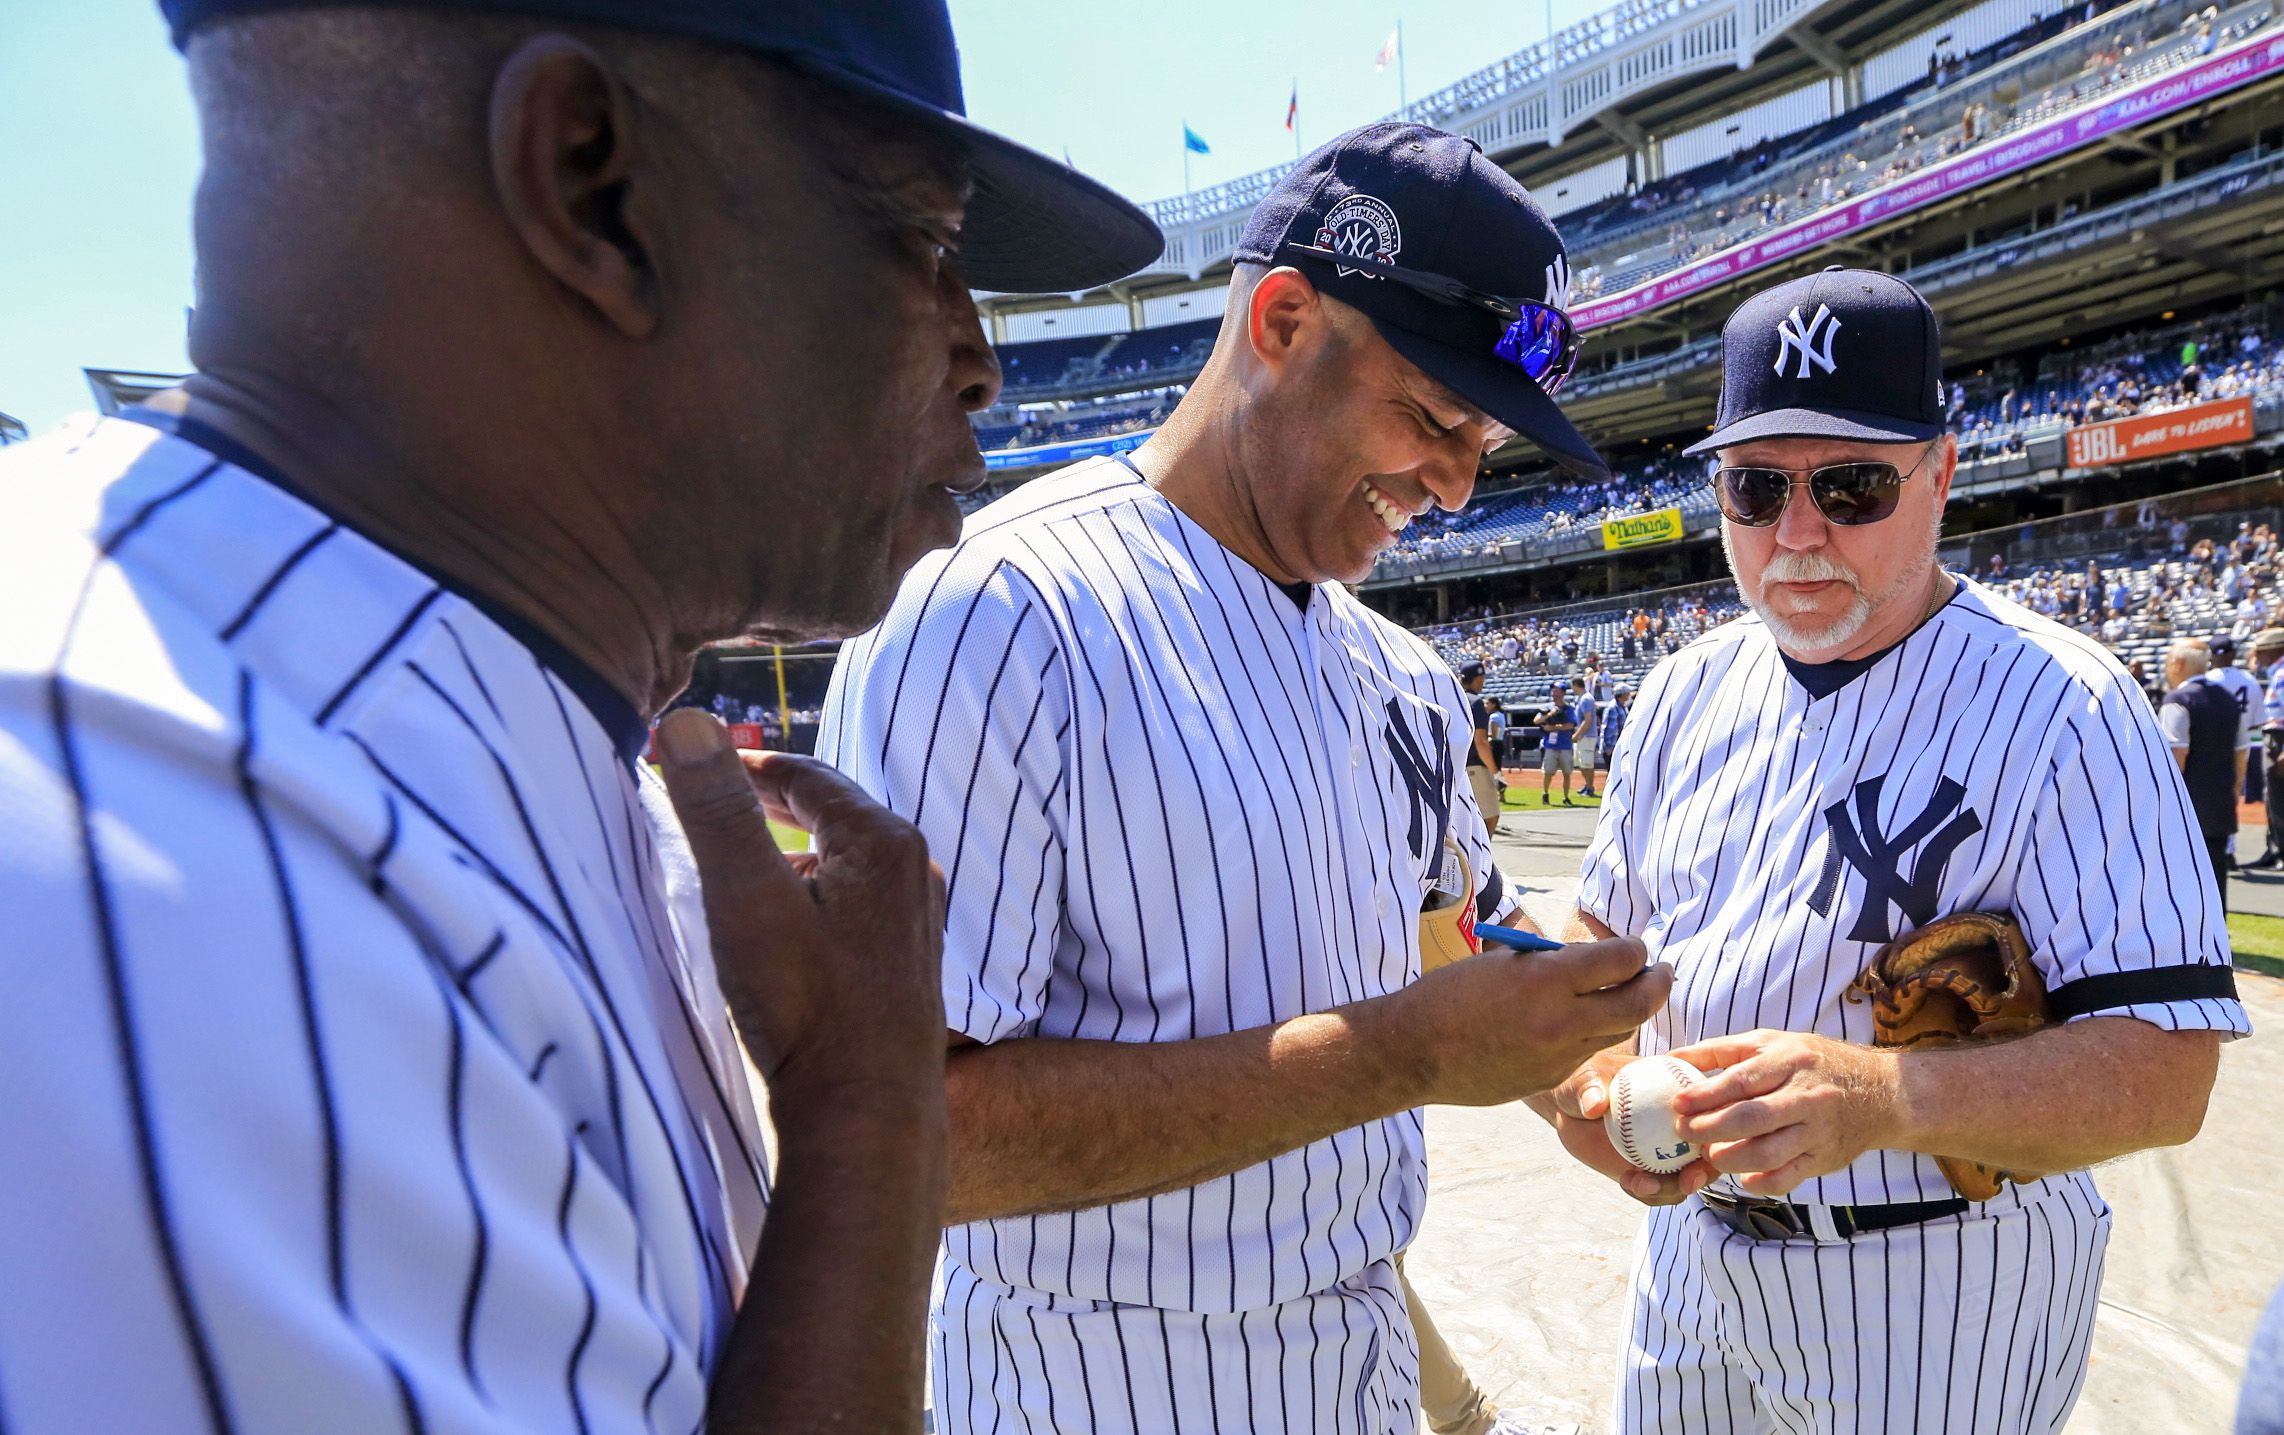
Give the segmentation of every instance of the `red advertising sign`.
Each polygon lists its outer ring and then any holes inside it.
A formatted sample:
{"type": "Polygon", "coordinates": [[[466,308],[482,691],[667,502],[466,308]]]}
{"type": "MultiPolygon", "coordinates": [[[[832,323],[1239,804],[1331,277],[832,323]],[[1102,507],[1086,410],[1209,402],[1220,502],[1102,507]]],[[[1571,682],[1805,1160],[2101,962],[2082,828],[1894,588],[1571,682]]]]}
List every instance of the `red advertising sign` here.
{"type": "MultiPolygon", "coordinates": [[[[750,723],[725,723],[734,747],[744,750],[765,750],[762,725],[750,723]]],[[[645,748],[643,758],[655,765],[657,761],[655,729],[645,748]]]]}
{"type": "Polygon", "coordinates": [[[2079,469],[2135,462],[2154,457],[2246,442],[2254,436],[2254,403],[2248,396],[2159,413],[2079,426],[2067,434],[2068,466],[2079,469]]]}

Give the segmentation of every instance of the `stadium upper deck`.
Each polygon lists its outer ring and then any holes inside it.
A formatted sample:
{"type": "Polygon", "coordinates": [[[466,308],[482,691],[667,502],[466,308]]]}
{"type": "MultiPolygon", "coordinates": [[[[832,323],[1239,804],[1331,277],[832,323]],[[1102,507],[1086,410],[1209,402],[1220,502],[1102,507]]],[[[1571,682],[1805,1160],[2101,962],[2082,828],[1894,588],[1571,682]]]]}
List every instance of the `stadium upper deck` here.
{"type": "MultiPolygon", "coordinates": [[[[2090,3],[2042,17],[2031,0],[1985,0],[1964,10],[1924,12],[1850,48],[1849,74],[1709,119],[1636,155],[1634,169],[1654,177],[1615,196],[1577,191],[1597,168],[1554,170],[1585,142],[1512,146],[1501,156],[1553,199],[1580,265],[1576,313],[1594,332],[1565,407],[1603,445],[1676,437],[1703,422],[1712,400],[1716,328],[1743,290],[1819,264],[1849,261],[1902,273],[1939,298],[1953,367],[2253,292],[2284,260],[2284,50],[2273,0],[2197,8],[2186,0],[2090,3]],[[1659,180],[1670,155],[1719,156],[1659,180]],[[1844,95],[1862,103],[1832,114],[1844,95]]],[[[1157,274],[1076,301],[1003,296],[990,302],[996,336],[1018,364],[1003,411],[986,419],[1003,470],[1058,462],[1143,435],[1104,400],[1148,387],[1124,412],[1145,414],[1177,395],[1209,343],[1202,336],[1136,381],[1107,363],[1072,362],[1056,392],[1033,390],[1026,340],[1085,332],[1103,357],[1148,348],[1170,319],[1208,335],[1223,292],[1157,274]]],[[[1610,11],[1570,47],[1597,66],[1671,22],[1695,24],[1718,7],[1677,4],[1610,11]]],[[[1193,212],[1249,194],[1244,183],[1190,197],[1193,212]]],[[[1493,456],[1496,471],[1528,459],[1520,450],[1493,456]]],[[[1716,100],[1728,81],[1702,80],[1716,100]]]]}

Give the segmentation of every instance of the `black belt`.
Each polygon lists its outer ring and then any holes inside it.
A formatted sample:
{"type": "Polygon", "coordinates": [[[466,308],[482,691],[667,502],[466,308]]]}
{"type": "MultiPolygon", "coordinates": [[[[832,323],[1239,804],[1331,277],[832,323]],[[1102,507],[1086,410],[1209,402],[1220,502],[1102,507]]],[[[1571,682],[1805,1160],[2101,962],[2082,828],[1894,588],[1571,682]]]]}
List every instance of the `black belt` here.
{"type": "MultiPolygon", "coordinates": [[[[1707,1210],[1731,1229],[1754,1239],[1818,1238],[1818,1234],[1807,1207],[1780,1200],[1739,1195],[1708,1187],[1697,1194],[1707,1210]]],[[[1916,1223],[1967,1212],[1971,1203],[1961,1199],[1924,1202],[1823,1207],[1831,1216],[1835,1233],[1844,1240],[1860,1233],[1916,1223]]]]}

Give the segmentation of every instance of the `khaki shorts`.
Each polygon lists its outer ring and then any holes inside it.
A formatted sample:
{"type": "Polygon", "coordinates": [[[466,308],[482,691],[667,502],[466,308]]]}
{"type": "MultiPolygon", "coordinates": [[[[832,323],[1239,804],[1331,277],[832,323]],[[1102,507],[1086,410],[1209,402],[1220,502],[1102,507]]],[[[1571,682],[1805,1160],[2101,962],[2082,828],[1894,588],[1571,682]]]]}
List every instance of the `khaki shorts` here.
{"type": "Polygon", "coordinates": [[[1583,741],[1576,744],[1574,760],[1578,771],[1589,774],[1596,770],[1598,749],[1596,743],[1583,741]]]}
{"type": "Polygon", "coordinates": [[[1490,767],[1468,766],[1467,771],[1472,791],[1478,806],[1479,813],[1488,829],[1496,830],[1501,812],[1501,803],[1496,776],[1490,767]]]}
{"type": "Polygon", "coordinates": [[[1573,750],[1568,748],[1559,749],[1541,748],[1541,774],[1568,773],[1573,770],[1573,750]]]}

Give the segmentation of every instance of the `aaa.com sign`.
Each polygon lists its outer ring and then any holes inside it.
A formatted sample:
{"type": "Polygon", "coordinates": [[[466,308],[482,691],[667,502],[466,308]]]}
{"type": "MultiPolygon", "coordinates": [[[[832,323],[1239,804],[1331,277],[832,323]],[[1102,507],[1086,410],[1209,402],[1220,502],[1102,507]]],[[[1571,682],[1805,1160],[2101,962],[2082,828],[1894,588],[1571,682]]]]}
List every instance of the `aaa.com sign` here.
{"type": "Polygon", "coordinates": [[[2246,442],[2254,436],[2254,404],[2249,396],[2162,413],[2079,426],[2067,434],[2069,467],[2080,469],[2129,463],[2160,456],[2246,442]]]}

